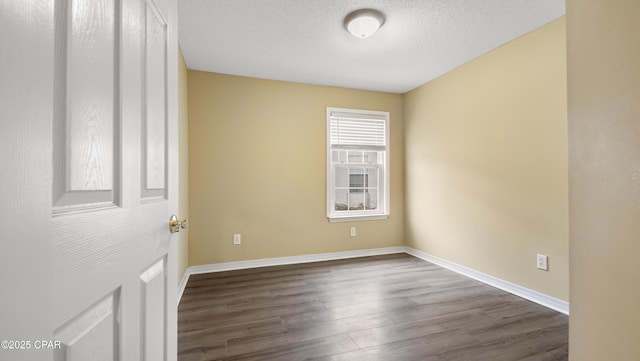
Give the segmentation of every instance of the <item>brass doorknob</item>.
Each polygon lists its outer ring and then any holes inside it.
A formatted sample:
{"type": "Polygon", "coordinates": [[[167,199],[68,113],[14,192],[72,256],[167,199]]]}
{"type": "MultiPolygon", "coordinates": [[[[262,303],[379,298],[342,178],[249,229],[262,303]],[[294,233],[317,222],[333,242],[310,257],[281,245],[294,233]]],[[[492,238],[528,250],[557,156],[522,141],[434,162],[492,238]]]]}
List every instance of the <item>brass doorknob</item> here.
{"type": "Polygon", "coordinates": [[[176,215],[172,215],[170,218],[169,225],[170,231],[171,233],[175,233],[180,231],[180,229],[184,229],[188,228],[188,223],[187,219],[180,221],[176,215]]]}

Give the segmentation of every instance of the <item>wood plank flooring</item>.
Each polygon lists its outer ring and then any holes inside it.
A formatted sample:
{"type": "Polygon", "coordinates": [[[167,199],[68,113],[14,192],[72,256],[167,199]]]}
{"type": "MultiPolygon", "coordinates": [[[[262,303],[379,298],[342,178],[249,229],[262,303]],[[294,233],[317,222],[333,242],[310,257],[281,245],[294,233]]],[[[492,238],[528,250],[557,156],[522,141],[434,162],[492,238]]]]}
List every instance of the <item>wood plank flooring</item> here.
{"type": "Polygon", "coordinates": [[[551,310],[406,254],[381,256],[194,275],[190,277],[179,307],[178,361],[248,360],[419,361],[545,361],[568,360],[568,316],[551,310]]]}

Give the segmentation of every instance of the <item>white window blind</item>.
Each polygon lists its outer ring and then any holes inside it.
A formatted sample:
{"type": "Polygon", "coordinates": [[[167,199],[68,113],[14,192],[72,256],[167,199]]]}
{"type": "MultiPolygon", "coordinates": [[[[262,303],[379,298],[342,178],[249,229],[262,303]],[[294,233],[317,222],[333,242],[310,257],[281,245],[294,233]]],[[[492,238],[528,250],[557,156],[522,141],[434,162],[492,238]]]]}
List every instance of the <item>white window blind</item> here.
{"type": "Polygon", "coordinates": [[[376,150],[384,150],[386,146],[386,128],[385,119],[379,116],[371,115],[348,114],[336,112],[332,112],[330,116],[330,142],[333,149],[348,149],[350,148],[376,150]]]}

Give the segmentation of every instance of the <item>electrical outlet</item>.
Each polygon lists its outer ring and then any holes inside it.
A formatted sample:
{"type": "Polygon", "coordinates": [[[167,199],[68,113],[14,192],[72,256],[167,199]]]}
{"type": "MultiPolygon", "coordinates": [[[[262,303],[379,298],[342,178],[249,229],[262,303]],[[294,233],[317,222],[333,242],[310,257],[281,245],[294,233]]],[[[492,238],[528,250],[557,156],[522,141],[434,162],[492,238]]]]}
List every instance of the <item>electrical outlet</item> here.
{"type": "Polygon", "coordinates": [[[548,256],[540,254],[537,254],[537,268],[541,270],[548,270],[548,256]]]}
{"type": "Polygon", "coordinates": [[[355,237],[356,235],[356,227],[351,227],[350,230],[350,235],[351,237],[355,237]]]}
{"type": "Polygon", "coordinates": [[[241,234],[234,234],[233,237],[233,241],[234,245],[240,245],[241,243],[241,234]]]}

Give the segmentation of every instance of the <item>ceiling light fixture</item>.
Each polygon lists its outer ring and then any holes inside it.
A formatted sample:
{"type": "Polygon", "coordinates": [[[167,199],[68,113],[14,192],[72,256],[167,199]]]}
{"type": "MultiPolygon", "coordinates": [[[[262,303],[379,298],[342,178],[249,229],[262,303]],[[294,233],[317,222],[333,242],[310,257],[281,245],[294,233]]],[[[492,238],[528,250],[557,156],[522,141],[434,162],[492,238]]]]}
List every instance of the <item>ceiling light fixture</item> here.
{"type": "Polygon", "coordinates": [[[345,28],[354,36],[360,38],[367,38],[377,31],[383,24],[385,19],[383,14],[379,11],[372,9],[361,9],[350,13],[345,17],[344,24],[345,28]]]}

